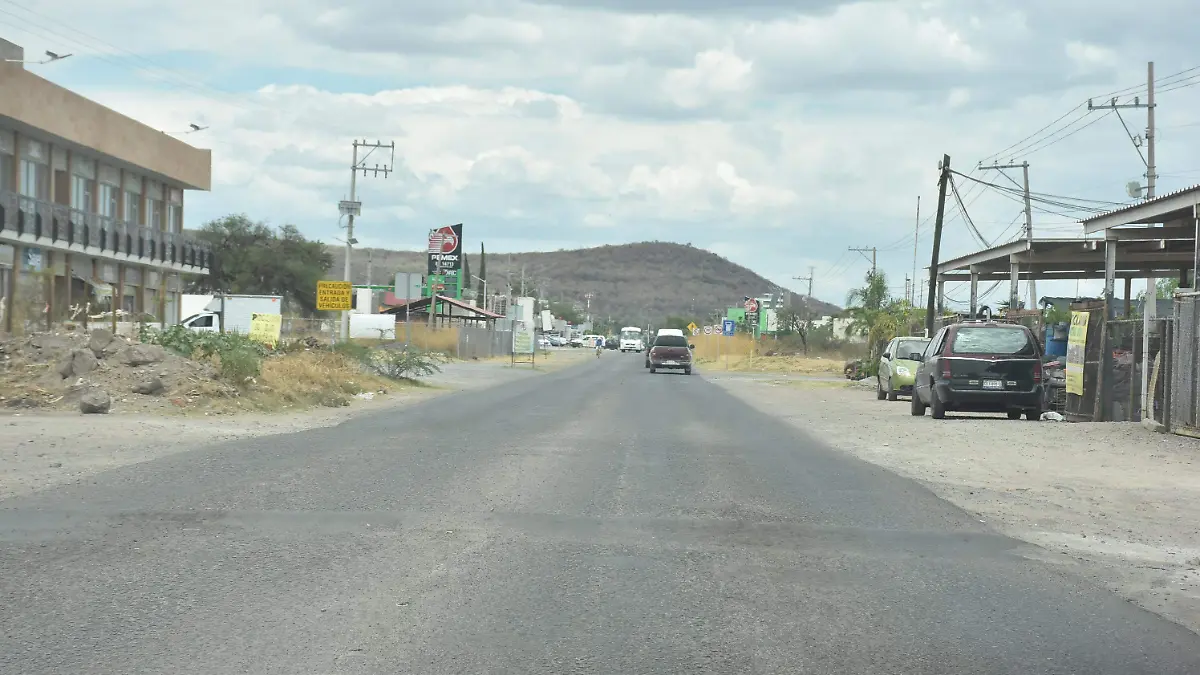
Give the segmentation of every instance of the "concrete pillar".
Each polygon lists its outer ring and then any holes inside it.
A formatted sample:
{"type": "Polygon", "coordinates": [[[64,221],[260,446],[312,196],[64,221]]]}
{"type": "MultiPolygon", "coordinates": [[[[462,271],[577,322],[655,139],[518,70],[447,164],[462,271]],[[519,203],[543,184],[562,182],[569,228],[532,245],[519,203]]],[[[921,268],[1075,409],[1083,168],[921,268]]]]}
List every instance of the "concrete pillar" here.
{"type": "Polygon", "coordinates": [[[978,314],[978,289],[979,273],[975,267],[970,267],[970,289],[969,310],[971,318],[975,318],[978,314]]]}
{"type": "MultiPolygon", "coordinates": [[[[1107,321],[1114,318],[1115,277],[1116,271],[1117,246],[1118,242],[1108,238],[1105,243],[1105,274],[1104,287],[1105,317],[1107,321]]],[[[1154,302],[1153,298],[1149,298],[1147,304],[1154,302]]]]}
{"type": "Polygon", "coordinates": [[[1010,286],[1009,305],[1011,309],[1015,310],[1020,307],[1019,300],[1019,262],[1014,258],[1010,256],[1010,286]]]}
{"type": "Polygon", "coordinates": [[[15,302],[18,292],[20,272],[23,255],[23,247],[19,244],[12,244],[13,256],[7,295],[5,299],[6,304],[5,311],[5,330],[10,335],[15,334],[16,321],[15,316],[16,307],[15,302]]]}

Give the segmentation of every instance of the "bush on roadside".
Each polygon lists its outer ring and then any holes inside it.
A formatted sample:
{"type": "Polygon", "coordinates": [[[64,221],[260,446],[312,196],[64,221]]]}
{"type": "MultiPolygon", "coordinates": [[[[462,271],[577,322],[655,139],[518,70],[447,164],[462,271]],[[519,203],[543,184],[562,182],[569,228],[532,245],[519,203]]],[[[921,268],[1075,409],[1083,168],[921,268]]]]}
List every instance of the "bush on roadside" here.
{"type": "Polygon", "coordinates": [[[272,352],[269,347],[236,333],[194,332],[180,325],[175,325],[165,330],[150,328],[141,329],[139,336],[142,342],[157,345],[188,358],[216,360],[220,375],[230,382],[241,384],[261,373],[263,359],[272,352]]]}
{"type": "Polygon", "coordinates": [[[446,362],[446,357],[440,353],[406,349],[381,349],[372,351],[370,365],[374,371],[386,378],[394,380],[411,380],[441,372],[440,364],[446,362]]]}

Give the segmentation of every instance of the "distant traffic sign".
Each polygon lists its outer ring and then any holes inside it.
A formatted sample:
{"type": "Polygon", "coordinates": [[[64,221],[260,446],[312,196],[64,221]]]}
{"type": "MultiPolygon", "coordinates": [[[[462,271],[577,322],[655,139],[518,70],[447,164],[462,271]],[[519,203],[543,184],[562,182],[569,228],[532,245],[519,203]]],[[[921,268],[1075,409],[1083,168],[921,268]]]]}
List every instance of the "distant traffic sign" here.
{"type": "Polygon", "coordinates": [[[724,319],[722,323],[722,334],[725,336],[733,336],[735,331],[736,325],[735,321],[731,319],[724,319]]]}
{"type": "Polygon", "coordinates": [[[759,308],[759,304],[757,300],[753,298],[747,298],[744,303],[744,307],[745,311],[750,312],[757,312],[759,308]]]}
{"type": "Polygon", "coordinates": [[[691,332],[693,336],[696,336],[700,335],[700,328],[698,327],[694,327],[691,332]]]}
{"type": "Polygon", "coordinates": [[[322,280],[317,282],[317,304],[316,309],[320,311],[347,311],[352,309],[352,299],[353,291],[351,281],[336,281],[322,280]]]}
{"type": "Polygon", "coordinates": [[[703,333],[706,335],[711,335],[713,331],[713,327],[710,325],[705,325],[703,328],[703,333]]]}
{"type": "Polygon", "coordinates": [[[698,327],[694,322],[690,322],[687,327],[689,331],[691,331],[695,335],[698,327]]]}

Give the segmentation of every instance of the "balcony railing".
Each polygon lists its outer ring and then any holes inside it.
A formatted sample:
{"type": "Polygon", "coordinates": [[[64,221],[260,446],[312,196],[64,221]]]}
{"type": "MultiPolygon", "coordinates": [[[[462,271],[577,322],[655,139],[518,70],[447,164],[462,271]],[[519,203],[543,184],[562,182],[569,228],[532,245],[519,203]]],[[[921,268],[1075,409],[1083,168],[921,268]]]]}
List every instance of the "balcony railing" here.
{"type": "Polygon", "coordinates": [[[178,265],[194,268],[198,271],[211,269],[213,253],[209,247],[188,236],[132,224],[97,214],[83,212],[60,205],[19,195],[9,191],[0,190],[0,234],[24,238],[33,236],[33,243],[47,243],[69,249],[78,249],[81,253],[126,258],[133,262],[149,265],[178,265]]]}

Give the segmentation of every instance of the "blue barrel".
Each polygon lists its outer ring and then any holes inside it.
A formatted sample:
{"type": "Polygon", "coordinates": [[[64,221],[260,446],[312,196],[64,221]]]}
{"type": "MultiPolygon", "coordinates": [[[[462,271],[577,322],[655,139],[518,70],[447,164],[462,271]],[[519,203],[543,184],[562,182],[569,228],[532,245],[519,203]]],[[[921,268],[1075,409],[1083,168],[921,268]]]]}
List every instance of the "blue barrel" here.
{"type": "Polygon", "coordinates": [[[1058,356],[1065,357],[1067,350],[1067,339],[1051,339],[1046,341],[1046,355],[1051,356],[1058,356]]]}

